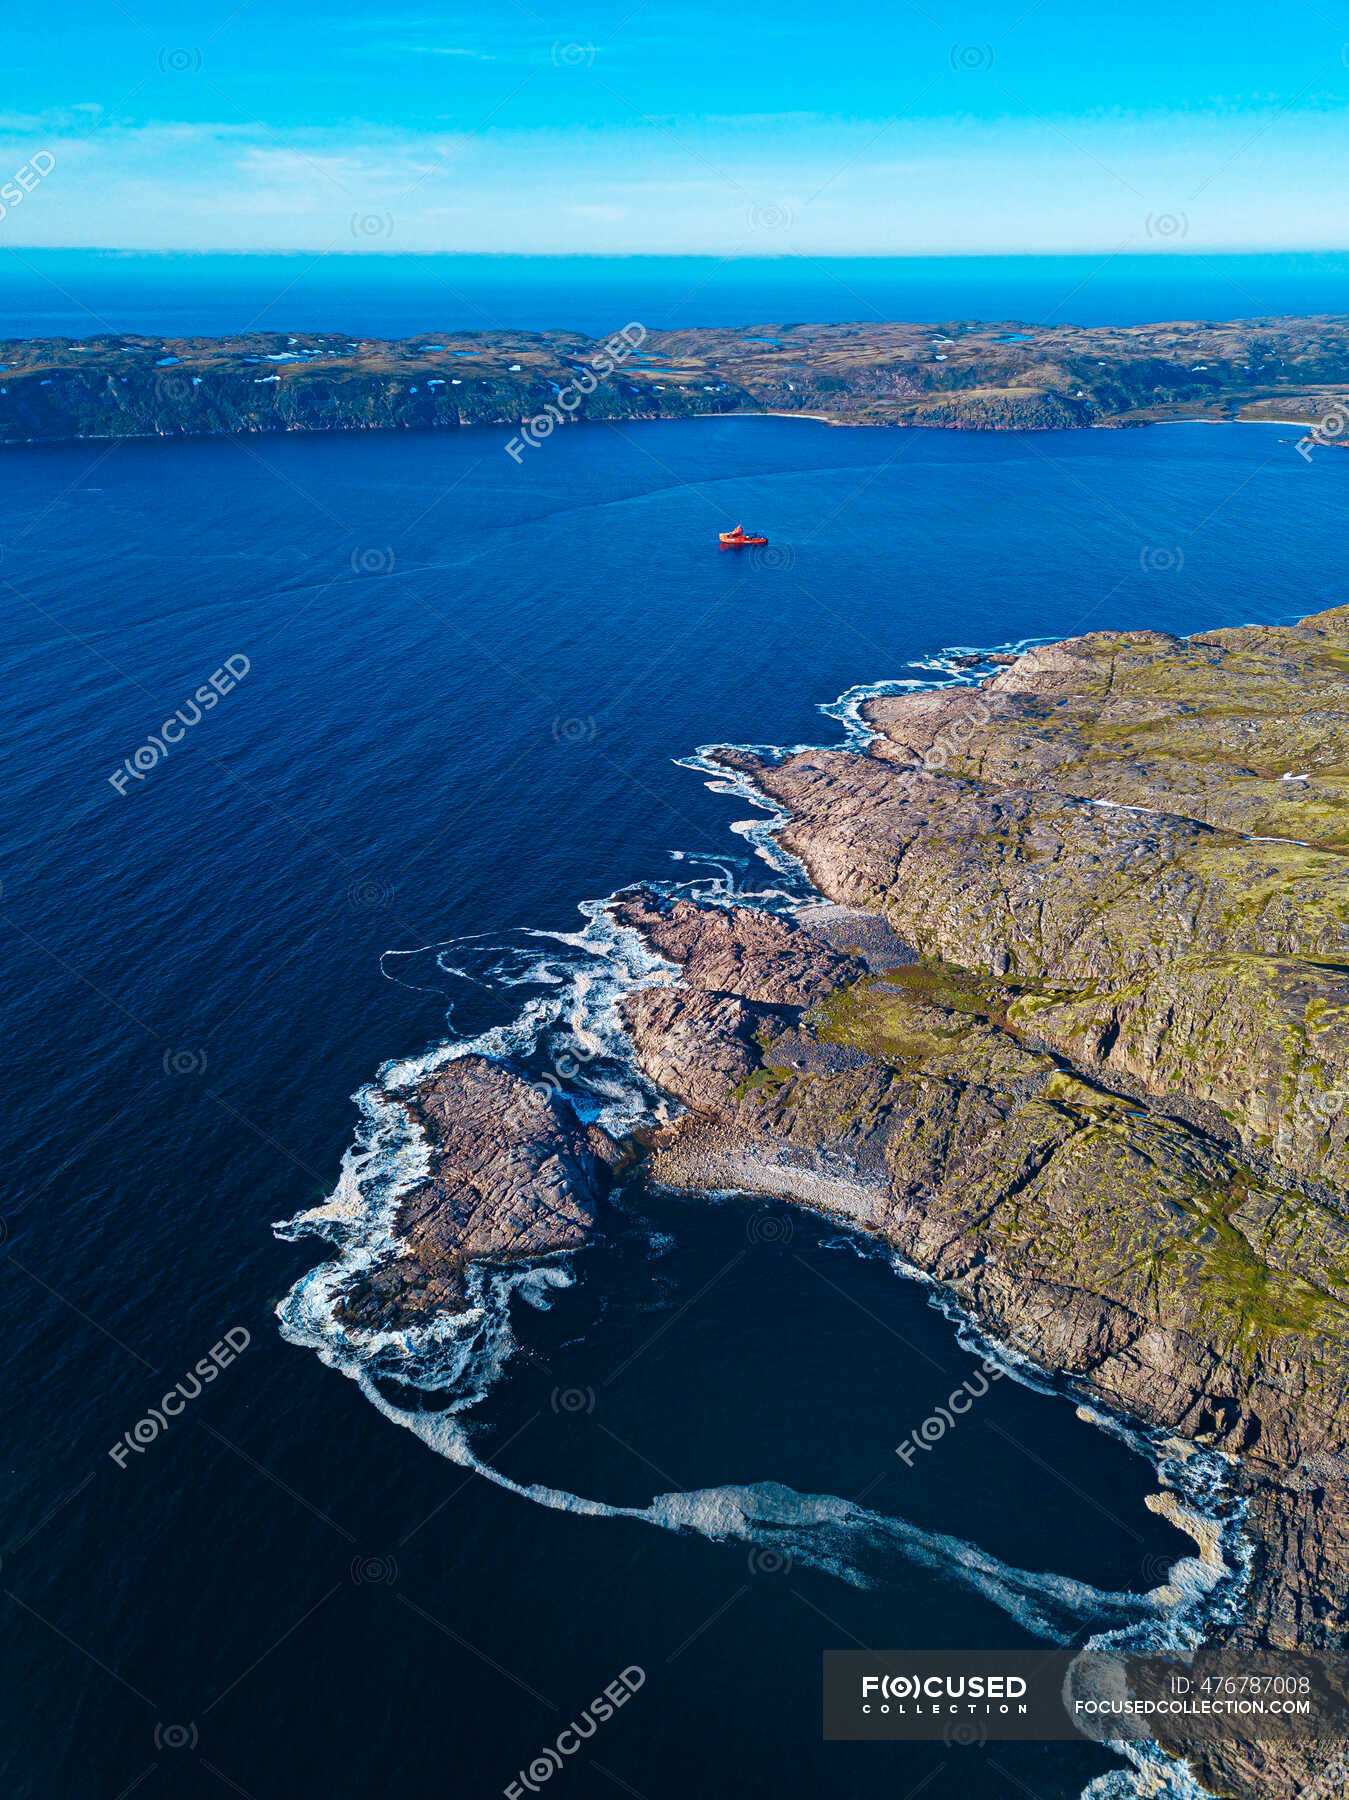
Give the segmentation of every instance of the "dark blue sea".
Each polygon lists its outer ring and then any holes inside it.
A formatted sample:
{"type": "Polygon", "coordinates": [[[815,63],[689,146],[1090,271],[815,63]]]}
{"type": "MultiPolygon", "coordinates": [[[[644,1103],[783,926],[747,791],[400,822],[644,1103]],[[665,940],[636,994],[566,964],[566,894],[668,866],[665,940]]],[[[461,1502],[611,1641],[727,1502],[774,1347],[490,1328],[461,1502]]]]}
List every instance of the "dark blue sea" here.
{"type": "Polygon", "coordinates": [[[1345,458],[1297,456],[1289,429],[1222,425],[1024,437],[822,427],[807,421],[748,419],[569,428],[514,465],[504,431],[5,450],[0,576],[9,646],[0,878],[8,957],[2,1283],[6,1470],[0,1524],[8,1647],[0,1783],[7,1800],[503,1795],[523,1772],[550,1794],[685,1800],[690,1793],[1066,1800],[1125,1765],[1094,1745],[823,1743],[817,1714],[823,1649],[1047,1646],[1132,1619],[1192,1542],[1144,1505],[1158,1483],[1150,1459],[1055,1395],[1006,1379],[911,1466],[895,1453],[981,1360],[925,1290],[821,1221],[749,1200],[631,1196],[623,1225],[560,1280],[493,1294],[481,1343],[449,1342],[443,1383],[403,1345],[386,1344],[383,1382],[304,1343],[294,1299],[333,1243],[272,1228],[338,1195],[353,1231],[375,1150],[357,1093],[389,1059],[418,1057],[453,1033],[501,1032],[606,961],[582,905],[638,878],[764,890],[783,880],[732,827],[753,809],[677,763],[704,742],[840,742],[844,726],[817,708],[862,683],[921,677],[942,651],[1111,627],[1195,630],[1288,619],[1344,600],[1345,458]],[[559,1770],[541,1752],[625,1668],[646,1677],[627,1705],[559,1770]],[[739,519],[770,534],[773,557],[718,555],[714,533],[739,519]],[[215,1372],[177,1413],[161,1400],[201,1364],[215,1372]]]}
{"type": "Polygon", "coordinates": [[[1226,254],[1174,252],[1106,255],[823,258],[663,257],[166,253],[18,248],[0,245],[0,338],[142,332],[167,336],[309,330],[396,337],[435,331],[569,329],[599,336],[632,319],[652,329],[839,321],[1002,321],[1046,324],[1127,325],[1174,319],[1219,320],[1349,312],[1349,253],[1340,251],[1226,254]]]}

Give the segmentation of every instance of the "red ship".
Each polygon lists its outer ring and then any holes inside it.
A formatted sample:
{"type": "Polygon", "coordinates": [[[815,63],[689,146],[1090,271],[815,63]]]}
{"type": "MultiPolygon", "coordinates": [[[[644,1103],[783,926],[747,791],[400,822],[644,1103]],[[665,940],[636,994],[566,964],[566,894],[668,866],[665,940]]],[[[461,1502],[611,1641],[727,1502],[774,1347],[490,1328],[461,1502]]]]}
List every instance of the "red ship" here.
{"type": "Polygon", "coordinates": [[[746,534],[742,525],[738,524],[731,531],[719,533],[719,545],[724,548],[731,547],[762,546],[768,543],[766,535],[746,534]]]}

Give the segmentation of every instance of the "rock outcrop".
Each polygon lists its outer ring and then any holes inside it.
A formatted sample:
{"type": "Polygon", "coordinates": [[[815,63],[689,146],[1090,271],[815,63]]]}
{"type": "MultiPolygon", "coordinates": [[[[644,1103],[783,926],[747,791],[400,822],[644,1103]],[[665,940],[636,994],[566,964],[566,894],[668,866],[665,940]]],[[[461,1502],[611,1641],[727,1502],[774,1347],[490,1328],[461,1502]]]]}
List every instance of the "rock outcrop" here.
{"type": "Polygon", "coordinates": [[[406,1106],[429,1146],[427,1177],[402,1199],[394,1226],[400,1252],[362,1278],[347,1295],[343,1314],[349,1323],[365,1327],[412,1324],[463,1305],[463,1273],[470,1262],[518,1263],[581,1247],[595,1222],[596,1208],[623,1153],[598,1127],[581,1127],[555,1095],[507,1067],[479,1056],[467,1056],[446,1064],[406,1106]]]}

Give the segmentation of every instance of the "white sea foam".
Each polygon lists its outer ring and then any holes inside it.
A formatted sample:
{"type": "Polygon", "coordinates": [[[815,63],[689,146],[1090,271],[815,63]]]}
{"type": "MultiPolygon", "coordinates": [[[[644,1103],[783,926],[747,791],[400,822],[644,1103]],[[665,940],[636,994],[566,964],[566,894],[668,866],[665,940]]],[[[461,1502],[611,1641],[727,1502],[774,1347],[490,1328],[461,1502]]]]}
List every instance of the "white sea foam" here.
{"type": "Polygon", "coordinates": [[[977,687],[995,666],[986,661],[976,668],[963,668],[956,659],[968,656],[1014,655],[1047,640],[1035,638],[988,649],[953,648],[943,655],[914,660],[907,666],[926,671],[924,676],[891,678],[852,687],[834,701],[818,704],[816,710],[842,727],[843,740],[826,745],[705,744],[676,763],[704,775],[710,791],[742,799],[769,816],[731,822],[729,829],[749,843],[756,855],[791,883],[790,898],[797,904],[819,898],[802,863],[782,846],[778,834],[789,818],[785,809],[757,786],[748,773],[727,767],[717,760],[717,753],[730,748],[769,763],[822,748],[861,754],[880,734],[862,715],[868,701],[888,696],[951,687],[977,687]]]}
{"type": "MultiPolygon", "coordinates": [[[[475,1453],[468,1414],[489,1394],[516,1345],[509,1315],[513,1296],[546,1306],[552,1288],[568,1280],[561,1269],[538,1268],[524,1273],[475,1275],[471,1313],[455,1319],[439,1341],[437,1361],[421,1345],[410,1359],[403,1334],[381,1334],[365,1343],[342,1341],[301,1315],[283,1316],[283,1331],[293,1341],[309,1342],[329,1364],[349,1376],[384,1417],[412,1432],[436,1453],[533,1505],[599,1520],[625,1519],[719,1543],[742,1542],[757,1554],[818,1569],[854,1586],[877,1589],[892,1584],[902,1562],[924,1568],[990,1602],[1032,1635],[1063,1645],[1092,1630],[1086,1650],[1185,1654],[1214,1620],[1232,1617],[1245,1569],[1241,1556],[1225,1559],[1236,1538],[1236,1513],[1225,1491],[1227,1466],[1222,1457],[1158,1438],[1100,1410],[1080,1408],[1093,1424],[1111,1432],[1157,1464],[1165,1491],[1179,1498],[1171,1514],[1182,1529],[1191,1518],[1197,1539],[1209,1539],[1206,1555],[1179,1558],[1162,1581],[1146,1592],[1111,1592],[1054,1572],[1017,1569],[969,1542],[831,1495],[805,1494],[771,1481],[658,1494],[645,1506],[618,1505],[545,1484],[516,1481],[475,1453]],[[446,1403],[433,1410],[401,1404],[384,1391],[386,1376],[434,1393],[446,1403]]],[[[1147,1742],[1110,1743],[1132,1766],[1092,1783],[1082,1800],[1207,1800],[1188,1769],[1147,1742]]],[[[950,1296],[922,1276],[941,1308],[956,1319],[966,1348],[999,1359],[1012,1377],[1044,1392],[1061,1391],[1019,1352],[990,1340],[958,1312],[950,1296]]],[[[897,1274],[912,1273],[894,1258],[897,1274]]]]}
{"type": "Polygon", "coordinates": [[[717,1543],[738,1541],[788,1562],[811,1566],[859,1588],[885,1587],[902,1561],[926,1568],[990,1601],[1035,1637],[1064,1644],[1090,1626],[1135,1627],[1148,1623],[1161,1609],[1153,1595],[1107,1592],[1069,1577],[1013,1567],[963,1539],[923,1529],[899,1517],[876,1513],[834,1495],[806,1494],[772,1481],[657,1494],[647,1506],[615,1505],[544,1484],[517,1482],[475,1454],[463,1413],[473,1405],[482,1381],[472,1379],[452,1406],[429,1412],[399,1405],[382,1390],[378,1376],[362,1358],[338,1362],[385,1417],[411,1431],[437,1453],[535,1505],[584,1517],[636,1520],[667,1531],[700,1536],[717,1543]]]}
{"type": "Polygon", "coordinates": [[[311,1348],[328,1364],[352,1374],[352,1363],[423,1389],[453,1392],[472,1404],[487,1394],[514,1347],[508,1314],[511,1294],[537,1299],[545,1288],[571,1279],[559,1262],[507,1273],[469,1270],[467,1310],[394,1331],[373,1331],[343,1322],[340,1300],[353,1281],[399,1253],[394,1227],[400,1201],[428,1174],[428,1146],[401,1102],[441,1067],[468,1054],[545,1062],[539,1082],[560,1093],[567,1084],[550,1069],[559,1064],[575,1075],[577,1108],[619,1136],[658,1112],[662,1101],[637,1070],[619,1026],[616,1003],[623,993],[675,972],[630,930],[617,926],[599,902],[580,908],[587,921],[581,932],[526,932],[509,944],[475,936],[405,954],[431,958],[440,971],[483,988],[530,986],[536,990],[512,1020],[471,1037],[449,1037],[416,1056],[388,1062],[354,1097],[358,1107],[357,1141],[344,1157],[336,1189],[326,1202],[274,1227],[280,1238],[323,1237],[338,1253],[301,1277],[277,1309],[283,1337],[311,1348]]]}
{"type": "MultiPolygon", "coordinates": [[[[728,828],[749,844],[757,856],[790,884],[787,890],[796,905],[819,897],[800,861],[783,848],[777,835],[788,819],[786,810],[763,793],[744,772],[726,767],[714,760],[715,752],[728,746],[708,745],[677,761],[677,765],[705,775],[709,792],[739,798],[769,816],[732,821],[728,828]]],[[[797,746],[785,752],[778,747],[739,745],[733,747],[757,756],[772,757],[794,754],[813,746],[797,746]]]]}
{"type": "MultiPolygon", "coordinates": [[[[448,1063],[470,1054],[511,1060],[617,1138],[671,1114],[670,1102],[642,1075],[623,1029],[617,1004],[627,993],[677,975],[676,967],[652,951],[634,929],[617,924],[604,900],[581,903],[584,928],[573,932],[524,929],[504,936],[473,934],[408,951],[386,952],[380,963],[388,978],[421,991],[442,992],[464,986],[490,993],[529,990],[513,1016],[474,1035],[455,1034],[453,998],[446,1020],[450,1035],[414,1056],[391,1060],[354,1097],[358,1108],[357,1141],[344,1156],[337,1186],[325,1202],[273,1227],[281,1238],[322,1237],[339,1253],[303,1276],[277,1308],[283,1335],[340,1368],[353,1355],[415,1387],[453,1388],[463,1367],[501,1368],[510,1354],[509,1295],[530,1293],[530,1272],[492,1275],[470,1272],[468,1311],[391,1332],[374,1332],[343,1322],[339,1305],[351,1282],[399,1253],[394,1226],[400,1202],[428,1173],[427,1146],[402,1102],[448,1063]],[[405,968],[436,975],[437,983],[406,980],[405,968]]],[[[783,888],[749,890],[742,886],[748,859],[696,857],[680,853],[672,860],[705,865],[706,872],[687,881],[647,883],[658,893],[715,904],[792,905],[795,896],[783,888]]],[[[564,1267],[548,1266],[548,1281],[568,1280],[564,1267]]]]}
{"type": "MultiPolygon", "coordinates": [[[[1156,1467],[1161,1487],[1152,1508],[1195,1539],[1199,1554],[1178,1558],[1146,1596],[1148,1611],[1115,1626],[1101,1619],[1083,1654],[1106,1653],[1120,1657],[1156,1655],[1187,1659],[1212,1629],[1236,1622],[1249,1583],[1252,1551],[1243,1529],[1246,1507],[1232,1492],[1233,1462],[1228,1456],[1145,1428],[1095,1403],[1076,1408],[1083,1420],[1117,1438],[1156,1467]]],[[[1133,1739],[1111,1738],[1102,1741],[1129,1761],[1130,1767],[1098,1778],[1085,1789],[1080,1800],[1212,1800],[1186,1763],[1170,1756],[1143,1734],[1133,1739]]],[[[955,1297],[939,1283],[895,1257],[897,1272],[921,1280],[930,1290],[930,1302],[954,1322],[961,1346],[992,1361],[1005,1375],[1040,1393],[1070,1393],[1073,1384],[1047,1374],[1018,1349],[995,1339],[964,1313],[955,1297]]]]}
{"type": "Polygon", "coordinates": [[[1036,645],[1051,641],[1043,638],[1027,638],[1016,642],[992,647],[953,646],[942,655],[914,660],[907,666],[928,671],[927,678],[898,678],[854,686],[833,702],[819,704],[818,711],[844,725],[845,743],[836,747],[863,753],[880,733],[863,718],[862,710],[866,703],[873,700],[914,691],[929,691],[946,687],[978,687],[996,666],[987,660],[995,656],[1019,655],[1036,645]],[[962,666],[962,660],[969,657],[985,658],[980,666],[969,668],[962,666]]]}
{"type": "Polygon", "coordinates": [[[312,1349],[328,1365],[351,1375],[355,1366],[432,1391],[449,1392],[471,1405],[486,1397],[514,1347],[509,1318],[509,1297],[515,1291],[538,1304],[549,1288],[570,1282],[566,1269],[553,1262],[505,1273],[471,1268],[466,1279],[468,1309],[458,1314],[440,1314],[425,1325],[397,1330],[365,1330],[342,1323],[339,1300],[351,1281],[397,1252],[392,1225],[400,1197],[426,1174],[426,1146],[402,1107],[375,1088],[365,1088],[356,1097],[362,1115],[357,1144],[346,1154],[337,1188],[327,1202],[273,1228],[281,1239],[322,1236],[337,1246],[339,1257],[314,1268],[299,1280],[277,1308],[281,1331],[286,1340],[312,1349]]]}
{"type": "MultiPolygon", "coordinates": [[[[1166,1633],[1148,1639],[1148,1647],[1160,1653],[1191,1647],[1191,1628],[1235,1621],[1250,1572],[1250,1549],[1242,1529],[1246,1506],[1232,1491],[1233,1461],[1229,1456],[1147,1428],[1095,1402],[1077,1404],[1079,1418],[1121,1441],[1156,1468],[1161,1488],[1155,1509],[1197,1540],[1201,1554],[1176,1561],[1155,1589],[1166,1633]]],[[[953,1323],[961,1347],[995,1365],[1006,1376],[1040,1394],[1073,1397],[1077,1388],[1072,1379],[1047,1373],[1019,1347],[998,1340],[969,1316],[953,1293],[933,1277],[892,1254],[895,1272],[928,1288],[930,1303],[953,1323]]]]}
{"type": "MultiPolygon", "coordinates": [[[[875,728],[867,723],[862,714],[862,707],[871,700],[949,685],[963,685],[962,677],[952,668],[949,682],[917,678],[900,678],[859,685],[848,690],[835,701],[821,704],[818,709],[824,716],[834,719],[843,726],[845,733],[844,741],[838,748],[859,753],[864,752],[877,734],[875,728]]],[[[916,667],[932,665],[912,664],[916,667]]]]}
{"type": "Polygon", "coordinates": [[[523,930],[506,939],[475,935],[404,952],[385,952],[383,969],[404,959],[428,960],[441,975],[487,990],[536,989],[509,1021],[470,1037],[453,1036],[412,1057],[391,1061],[378,1072],[379,1087],[391,1094],[409,1093],[449,1062],[470,1054],[544,1064],[543,1079],[560,1092],[575,1084],[575,1099],[587,1101],[586,1113],[620,1136],[656,1111],[660,1098],[635,1067],[621,1025],[616,1004],[626,994],[659,979],[673,979],[676,969],[648,948],[637,932],[614,922],[606,901],[589,901],[579,907],[587,923],[579,932],[523,930]],[[547,1069],[561,1062],[576,1074],[548,1079],[547,1069]]]}

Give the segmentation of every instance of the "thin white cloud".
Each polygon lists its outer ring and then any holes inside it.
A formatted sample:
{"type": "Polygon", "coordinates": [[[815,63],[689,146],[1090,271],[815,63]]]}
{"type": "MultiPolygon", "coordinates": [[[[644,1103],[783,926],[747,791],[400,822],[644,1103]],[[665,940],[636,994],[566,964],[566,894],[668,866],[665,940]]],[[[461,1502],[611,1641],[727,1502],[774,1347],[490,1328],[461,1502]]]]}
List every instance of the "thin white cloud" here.
{"type": "Polygon", "coordinates": [[[487,62],[498,60],[490,53],[462,46],[420,45],[404,46],[409,53],[436,56],[463,58],[487,62]]]}
{"type": "Polygon", "coordinates": [[[904,121],[878,141],[872,125],[824,119],[776,133],[724,129],[654,132],[639,123],[583,130],[498,125],[479,133],[404,131],[357,122],[282,131],[265,123],[160,121],[140,126],[69,108],[59,113],[0,115],[0,169],[18,167],[39,147],[55,155],[56,169],[0,227],[2,244],[160,249],[455,250],[533,253],[891,254],[1148,249],[1148,219],[1183,217],[1187,250],[1332,246],[1349,240],[1349,195],[1338,175],[1349,149],[1347,117],[1278,118],[1261,133],[1269,114],[1077,119],[1058,130],[1049,121],[904,121]]]}

